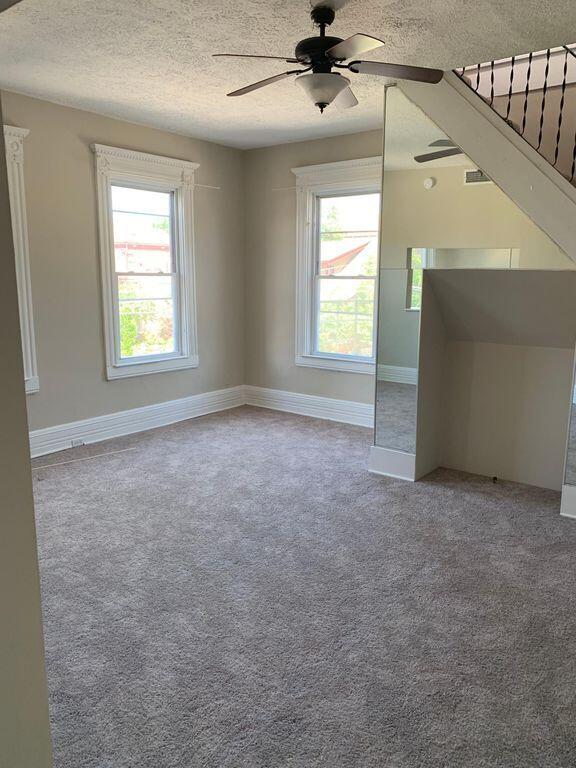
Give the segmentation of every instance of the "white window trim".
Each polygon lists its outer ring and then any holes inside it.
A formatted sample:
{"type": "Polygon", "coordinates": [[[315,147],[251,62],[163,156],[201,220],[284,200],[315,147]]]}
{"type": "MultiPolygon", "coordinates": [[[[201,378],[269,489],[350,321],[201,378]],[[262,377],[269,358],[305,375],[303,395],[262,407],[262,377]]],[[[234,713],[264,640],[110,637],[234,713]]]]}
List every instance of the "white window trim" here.
{"type": "Polygon", "coordinates": [[[94,144],[92,148],[95,154],[99,220],[99,232],[107,379],[114,379],[198,367],[199,361],[197,346],[193,203],[194,173],[200,164],[187,161],[102,145],[94,144]],[[123,184],[166,192],[175,192],[177,199],[175,215],[175,233],[178,246],[176,255],[179,277],[179,324],[181,340],[181,350],[173,355],[162,354],[134,360],[121,359],[119,355],[118,318],[116,302],[111,190],[113,184],[123,184]]]}
{"type": "Polygon", "coordinates": [[[27,129],[4,125],[4,132],[8,185],[14,246],[17,285],[26,394],[39,392],[39,380],[37,366],[30,270],[28,232],[25,192],[24,171],[24,140],[29,133],[27,129]]]}
{"type": "MultiPolygon", "coordinates": [[[[313,345],[315,252],[314,213],[317,195],[363,193],[381,193],[382,158],[378,156],[354,160],[299,167],[291,169],[296,178],[297,202],[297,257],[296,286],[296,365],[345,372],[375,374],[375,359],[355,358],[351,356],[339,356],[314,352],[313,345]]],[[[376,300],[375,311],[374,335],[376,331],[376,300]]]]}

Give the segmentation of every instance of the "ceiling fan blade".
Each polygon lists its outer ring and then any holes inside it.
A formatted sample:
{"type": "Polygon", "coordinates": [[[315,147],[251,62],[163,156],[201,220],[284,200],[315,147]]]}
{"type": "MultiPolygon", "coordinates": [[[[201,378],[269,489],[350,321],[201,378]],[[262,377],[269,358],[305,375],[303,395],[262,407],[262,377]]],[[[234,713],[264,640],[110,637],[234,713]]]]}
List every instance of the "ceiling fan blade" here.
{"type": "Polygon", "coordinates": [[[438,83],[442,78],[444,74],[442,70],[398,64],[367,61],[353,61],[347,66],[351,71],[388,77],[393,78],[411,80],[428,83],[438,83]]]}
{"type": "Polygon", "coordinates": [[[456,147],[457,145],[450,139],[439,139],[434,141],[427,146],[431,147],[456,147]]]}
{"type": "Polygon", "coordinates": [[[240,96],[286,78],[300,71],[293,71],[281,73],[271,77],[256,82],[227,94],[227,96],[240,96]]]}
{"type": "Polygon", "coordinates": [[[15,5],[22,0],[1,0],[0,3],[0,13],[15,5]]]}
{"type": "Polygon", "coordinates": [[[353,35],[332,47],[325,52],[332,59],[340,61],[354,57],[383,46],[384,42],[374,37],[359,33],[353,35]]]}
{"type": "Polygon", "coordinates": [[[346,87],[345,89],[341,91],[333,102],[336,107],[340,109],[350,108],[358,105],[358,101],[350,87],[346,87]]]}
{"type": "Polygon", "coordinates": [[[217,53],[211,55],[214,57],[228,57],[243,58],[266,59],[279,60],[284,61],[288,63],[296,63],[299,61],[294,58],[288,58],[279,56],[263,55],[242,54],[228,53],[217,53]]]}
{"type": "Polygon", "coordinates": [[[457,155],[464,154],[462,150],[457,147],[453,147],[455,148],[451,148],[438,151],[415,156],[414,159],[417,163],[424,163],[439,159],[457,155]]]}

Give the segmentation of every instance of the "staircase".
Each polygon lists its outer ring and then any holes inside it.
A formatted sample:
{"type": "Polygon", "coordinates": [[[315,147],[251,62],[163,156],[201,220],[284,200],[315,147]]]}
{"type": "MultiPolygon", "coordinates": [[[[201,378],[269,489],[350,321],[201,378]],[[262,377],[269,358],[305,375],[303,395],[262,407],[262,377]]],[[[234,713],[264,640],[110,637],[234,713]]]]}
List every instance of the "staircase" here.
{"type": "Polygon", "coordinates": [[[573,44],[466,67],[454,71],[461,81],[479,96],[533,148],[572,185],[576,187],[576,44],[573,44]]]}

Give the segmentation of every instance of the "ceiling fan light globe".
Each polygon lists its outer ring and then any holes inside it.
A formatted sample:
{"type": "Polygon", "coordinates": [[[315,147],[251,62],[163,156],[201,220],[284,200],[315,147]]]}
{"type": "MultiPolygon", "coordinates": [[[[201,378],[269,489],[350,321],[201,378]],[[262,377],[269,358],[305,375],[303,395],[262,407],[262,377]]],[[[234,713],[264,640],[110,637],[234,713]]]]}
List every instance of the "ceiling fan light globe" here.
{"type": "Polygon", "coordinates": [[[321,107],[321,112],[327,106],[332,103],[339,93],[349,86],[350,80],[342,75],[335,73],[311,73],[298,76],[296,81],[303,89],[315,105],[321,107]]]}

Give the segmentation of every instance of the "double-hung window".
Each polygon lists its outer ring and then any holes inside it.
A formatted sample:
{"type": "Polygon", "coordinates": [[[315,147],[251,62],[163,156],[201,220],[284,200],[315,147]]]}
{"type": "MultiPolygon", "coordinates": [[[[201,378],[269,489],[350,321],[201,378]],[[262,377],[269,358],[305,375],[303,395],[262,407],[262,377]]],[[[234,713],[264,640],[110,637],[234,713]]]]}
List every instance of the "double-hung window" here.
{"type": "Polygon", "coordinates": [[[369,158],[357,161],[349,161],[292,169],[297,178],[298,200],[297,307],[296,364],[352,372],[373,373],[375,360],[375,322],[379,237],[381,158],[369,158]]]}
{"type": "Polygon", "coordinates": [[[195,322],[192,193],[195,163],[95,145],[98,186],[101,262],[104,298],[107,370],[108,379],[194,367],[198,365],[195,322]]]}

